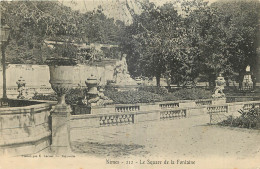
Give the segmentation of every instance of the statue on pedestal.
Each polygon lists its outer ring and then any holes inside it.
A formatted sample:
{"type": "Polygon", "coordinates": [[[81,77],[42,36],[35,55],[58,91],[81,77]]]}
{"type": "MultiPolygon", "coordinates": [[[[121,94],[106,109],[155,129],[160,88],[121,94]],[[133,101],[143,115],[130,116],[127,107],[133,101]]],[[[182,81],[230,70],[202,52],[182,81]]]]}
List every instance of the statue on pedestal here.
{"type": "Polygon", "coordinates": [[[123,54],[122,59],[116,63],[116,65],[114,69],[114,81],[115,81],[117,85],[137,85],[136,81],[131,78],[128,71],[126,59],[126,54],[123,54]]]}
{"type": "Polygon", "coordinates": [[[27,95],[25,87],[26,83],[24,79],[21,77],[23,76],[21,76],[16,83],[18,87],[17,91],[18,91],[19,94],[18,94],[17,98],[20,99],[25,99],[26,94],[27,95]]]}
{"type": "Polygon", "coordinates": [[[251,76],[250,68],[249,64],[246,68],[246,72],[243,79],[242,84],[242,89],[245,90],[249,90],[253,89],[253,82],[251,76]]]}
{"type": "Polygon", "coordinates": [[[216,85],[214,94],[211,96],[214,98],[225,98],[225,95],[223,91],[224,89],[225,80],[224,77],[223,78],[221,72],[215,81],[216,85]]]}

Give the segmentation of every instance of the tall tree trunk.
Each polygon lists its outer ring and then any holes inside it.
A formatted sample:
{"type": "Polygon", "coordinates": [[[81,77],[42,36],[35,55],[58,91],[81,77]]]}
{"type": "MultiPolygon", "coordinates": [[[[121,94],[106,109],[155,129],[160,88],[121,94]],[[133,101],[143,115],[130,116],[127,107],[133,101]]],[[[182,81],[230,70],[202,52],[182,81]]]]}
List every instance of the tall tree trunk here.
{"type": "Polygon", "coordinates": [[[157,74],[156,77],[156,82],[158,88],[160,86],[160,82],[161,74],[157,74]]]}
{"type": "Polygon", "coordinates": [[[214,88],[216,84],[215,85],[216,75],[212,75],[214,74],[210,75],[209,80],[209,86],[210,88],[214,88]]]}
{"type": "Polygon", "coordinates": [[[244,73],[243,72],[239,72],[239,78],[238,76],[239,85],[239,89],[241,89],[242,88],[242,84],[244,76],[244,73]]]}

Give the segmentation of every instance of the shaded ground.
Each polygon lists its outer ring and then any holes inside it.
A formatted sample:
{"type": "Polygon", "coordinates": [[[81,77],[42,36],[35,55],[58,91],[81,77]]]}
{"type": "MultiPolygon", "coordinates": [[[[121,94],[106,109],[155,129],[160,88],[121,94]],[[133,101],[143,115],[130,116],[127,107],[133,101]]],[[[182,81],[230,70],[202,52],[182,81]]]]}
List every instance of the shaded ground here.
{"type": "Polygon", "coordinates": [[[130,125],[105,127],[88,129],[76,131],[72,131],[72,143],[74,152],[81,155],[103,157],[127,157],[131,156],[138,157],[164,157],[169,156],[174,157],[189,157],[193,158],[200,157],[229,157],[243,159],[248,158],[252,158],[259,155],[259,150],[260,130],[254,130],[216,126],[211,126],[207,125],[210,118],[206,115],[188,118],[153,122],[147,122],[130,125]]]}

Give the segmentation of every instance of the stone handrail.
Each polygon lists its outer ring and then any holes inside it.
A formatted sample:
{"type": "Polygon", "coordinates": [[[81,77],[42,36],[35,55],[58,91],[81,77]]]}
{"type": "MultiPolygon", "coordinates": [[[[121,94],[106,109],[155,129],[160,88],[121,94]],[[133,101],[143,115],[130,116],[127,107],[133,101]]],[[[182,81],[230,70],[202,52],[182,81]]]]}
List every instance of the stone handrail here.
{"type": "Polygon", "coordinates": [[[115,112],[124,112],[139,111],[140,109],[140,105],[125,105],[127,106],[123,105],[115,105],[115,112]]]}
{"type": "Polygon", "coordinates": [[[236,117],[240,116],[240,111],[247,111],[252,108],[255,107],[260,107],[260,101],[250,101],[246,102],[242,102],[228,103],[220,105],[216,105],[208,106],[207,108],[207,112],[210,116],[210,124],[217,123],[218,123],[228,118],[229,117],[236,117]]]}
{"type": "Polygon", "coordinates": [[[197,106],[206,105],[212,105],[212,99],[207,99],[203,100],[199,100],[195,101],[195,102],[197,106]]]}
{"type": "Polygon", "coordinates": [[[166,108],[175,108],[179,107],[179,103],[175,103],[177,102],[173,103],[163,103],[159,104],[160,108],[163,108],[161,109],[166,108]]]}
{"type": "MultiPolygon", "coordinates": [[[[172,101],[168,101],[151,103],[147,103],[127,104],[118,104],[103,106],[95,106],[91,107],[91,113],[89,114],[101,114],[104,112],[111,113],[115,113],[119,112],[123,113],[130,112],[141,111],[160,110],[178,108],[184,108],[200,106],[212,105],[217,104],[221,104],[225,103],[225,100],[221,99],[202,99],[200,100],[186,100],[172,101]],[[218,102],[221,101],[220,103],[218,102]]],[[[81,114],[79,113],[74,113],[77,114],[81,114]]]]}

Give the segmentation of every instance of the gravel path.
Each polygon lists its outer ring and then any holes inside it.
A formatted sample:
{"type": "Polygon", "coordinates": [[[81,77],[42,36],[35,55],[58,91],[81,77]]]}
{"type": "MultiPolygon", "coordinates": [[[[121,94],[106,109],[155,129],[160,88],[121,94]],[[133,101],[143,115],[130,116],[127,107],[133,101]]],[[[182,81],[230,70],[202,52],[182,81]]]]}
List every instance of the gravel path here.
{"type": "Polygon", "coordinates": [[[176,156],[179,158],[184,157],[195,158],[200,157],[204,158],[217,157],[242,159],[253,158],[259,155],[260,147],[259,141],[260,139],[260,130],[253,130],[218,126],[214,125],[208,125],[209,117],[206,115],[187,118],[162,121],[145,122],[137,124],[87,129],[72,132],[73,151],[82,155],[101,157],[123,157],[127,158],[132,156],[135,157],[168,157],[176,156]]]}

